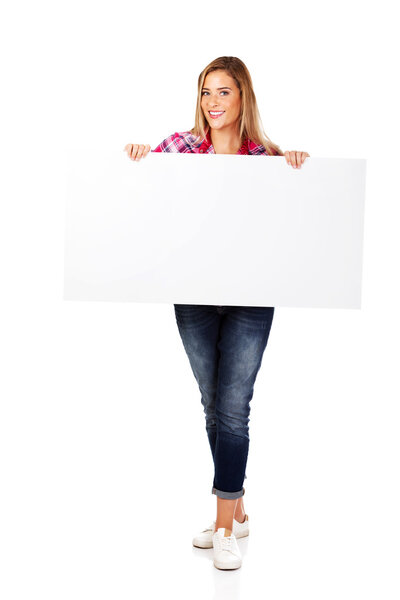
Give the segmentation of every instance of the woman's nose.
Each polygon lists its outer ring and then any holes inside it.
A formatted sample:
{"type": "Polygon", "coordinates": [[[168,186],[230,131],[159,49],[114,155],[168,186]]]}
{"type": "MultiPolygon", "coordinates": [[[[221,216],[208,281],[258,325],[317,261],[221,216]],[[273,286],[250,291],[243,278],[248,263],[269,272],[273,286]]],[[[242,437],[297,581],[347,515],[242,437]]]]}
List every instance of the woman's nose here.
{"type": "Polygon", "coordinates": [[[217,96],[219,95],[213,95],[215,96],[210,95],[209,98],[209,103],[214,106],[218,104],[219,97],[217,96]]]}

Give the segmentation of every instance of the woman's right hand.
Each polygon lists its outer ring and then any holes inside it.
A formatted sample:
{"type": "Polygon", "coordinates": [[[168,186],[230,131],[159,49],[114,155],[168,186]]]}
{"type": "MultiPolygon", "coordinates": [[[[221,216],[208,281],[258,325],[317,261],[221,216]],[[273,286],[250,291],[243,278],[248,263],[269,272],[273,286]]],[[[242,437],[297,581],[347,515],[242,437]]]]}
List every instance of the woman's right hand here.
{"type": "Polygon", "coordinates": [[[146,156],[151,149],[151,146],[147,144],[147,145],[132,144],[128,144],[124,147],[124,151],[126,151],[129,158],[133,160],[139,161],[141,158],[146,156]]]}

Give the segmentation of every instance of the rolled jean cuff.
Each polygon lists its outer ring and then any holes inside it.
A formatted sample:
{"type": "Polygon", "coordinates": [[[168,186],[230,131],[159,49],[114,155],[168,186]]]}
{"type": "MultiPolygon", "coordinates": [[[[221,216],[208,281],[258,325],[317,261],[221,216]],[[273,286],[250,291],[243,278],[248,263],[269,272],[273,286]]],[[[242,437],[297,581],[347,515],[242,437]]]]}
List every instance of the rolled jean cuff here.
{"type": "Polygon", "coordinates": [[[236,499],[241,497],[244,495],[245,491],[244,487],[240,490],[236,492],[227,492],[216,489],[218,488],[212,487],[212,494],[214,494],[221,498],[226,499],[236,499]]]}

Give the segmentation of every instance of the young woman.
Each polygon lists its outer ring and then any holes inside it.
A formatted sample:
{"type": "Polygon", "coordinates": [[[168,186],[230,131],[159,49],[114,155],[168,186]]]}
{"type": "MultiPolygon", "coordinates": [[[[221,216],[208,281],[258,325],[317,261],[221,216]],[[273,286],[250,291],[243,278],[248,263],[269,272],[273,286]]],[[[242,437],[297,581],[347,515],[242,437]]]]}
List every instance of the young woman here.
{"type": "MultiPolygon", "coordinates": [[[[205,415],[206,429],[214,463],[214,475],[212,492],[217,498],[217,520],[193,539],[193,545],[203,548],[214,548],[214,566],[223,569],[235,569],[241,566],[241,556],[236,539],[248,535],[248,516],[245,512],[243,500],[245,472],[249,445],[249,423],[250,405],[255,381],[267,343],[275,307],[254,307],[174,304],[175,316],[179,332],[194,375],[198,383],[205,415]]],[[[288,165],[298,169],[310,154],[300,151],[284,152],[266,136],[263,130],[249,71],[243,62],[235,57],[221,57],[212,61],[199,75],[195,125],[191,130],[170,135],[155,148],[153,152],[175,152],[274,155],[285,156],[288,165]]],[[[150,145],[127,144],[124,149],[132,160],[139,160],[150,152],[150,145]]]]}

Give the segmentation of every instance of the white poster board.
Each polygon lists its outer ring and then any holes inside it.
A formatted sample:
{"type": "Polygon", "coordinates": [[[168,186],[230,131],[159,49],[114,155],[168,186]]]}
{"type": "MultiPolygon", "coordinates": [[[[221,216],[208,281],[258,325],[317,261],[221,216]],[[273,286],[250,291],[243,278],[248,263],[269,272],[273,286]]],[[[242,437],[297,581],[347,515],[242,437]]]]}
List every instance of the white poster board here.
{"type": "Polygon", "coordinates": [[[289,166],[284,157],[212,154],[150,153],[139,162],[132,162],[123,151],[104,153],[81,149],[69,152],[66,219],[64,300],[118,301],[214,305],[360,308],[366,159],[308,158],[299,170],[289,166]]]}

